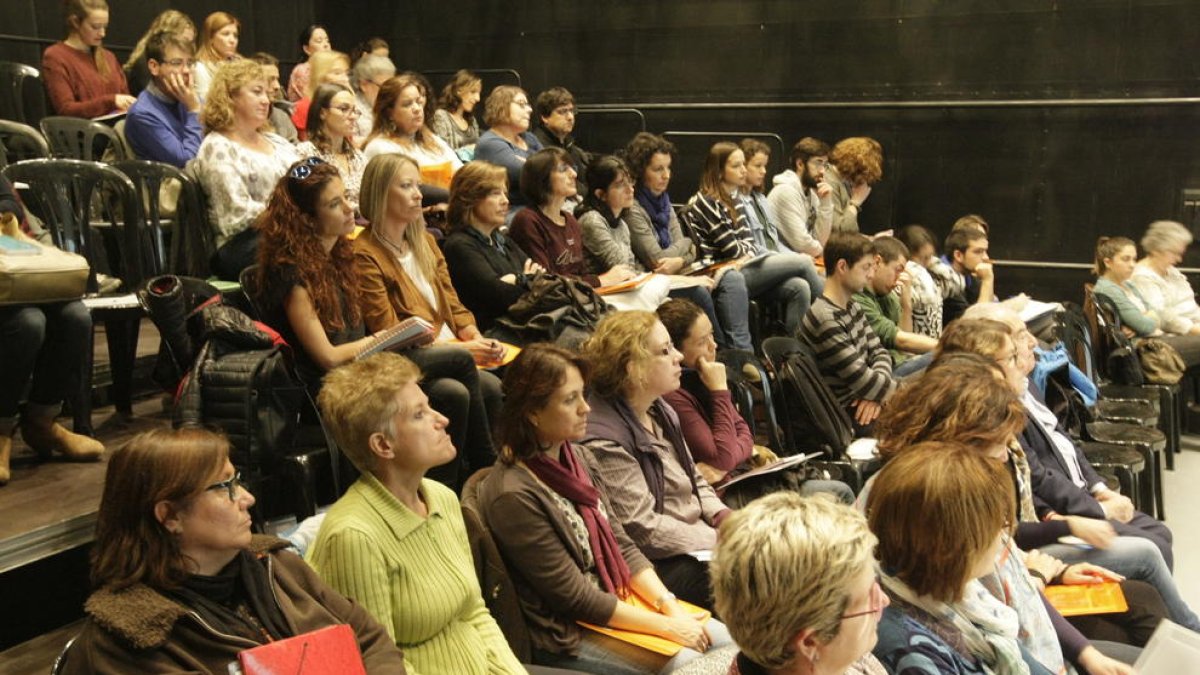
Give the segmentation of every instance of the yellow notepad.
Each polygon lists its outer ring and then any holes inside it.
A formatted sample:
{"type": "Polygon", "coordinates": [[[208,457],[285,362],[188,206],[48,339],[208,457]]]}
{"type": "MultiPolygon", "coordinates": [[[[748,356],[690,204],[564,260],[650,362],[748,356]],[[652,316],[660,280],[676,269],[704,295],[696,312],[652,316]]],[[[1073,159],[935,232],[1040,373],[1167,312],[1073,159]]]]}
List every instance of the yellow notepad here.
{"type": "MultiPolygon", "coordinates": [[[[666,656],[673,656],[682,649],[682,645],[658,636],[634,631],[618,629],[590,624],[580,621],[580,625],[600,633],[666,656]]],[[[678,599],[676,602],[691,614],[706,622],[711,616],[711,612],[702,608],[678,599]]],[[[646,601],[634,593],[620,601],[655,613],[659,613],[646,601]]]]}
{"type": "Polygon", "coordinates": [[[1124,612],[1129,609],[1119,582],[1105,582],[1097,584],[1069,585],[1056,585],[1047,587],[1044,592],[1048,601],[1065,617],[1098,614],[1124,612]]]}

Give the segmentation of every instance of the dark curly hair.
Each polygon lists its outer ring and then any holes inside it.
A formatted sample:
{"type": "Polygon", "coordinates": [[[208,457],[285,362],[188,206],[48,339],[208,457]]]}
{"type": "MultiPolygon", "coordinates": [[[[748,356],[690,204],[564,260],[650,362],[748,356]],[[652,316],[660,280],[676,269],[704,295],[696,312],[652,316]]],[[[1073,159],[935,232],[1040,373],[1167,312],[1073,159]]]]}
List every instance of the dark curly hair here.
{"type": "Polygon", "coordinates": [[[320,194],[332,179],[341,177],[337,168],[314,157],[294,163],[277,184],[255,226],[260,230],[258,257],[259,300],[261,305],[271,307],[281,304],[293,280],[304,286],[312,298],[317,315],[327,330],[341,330],[347,327],[347,320],[354,324],[362,320],[359,304],[358,280],[352,265],[353,254],[350,239],[340,237],[329,254],[322,249],[314,217],[320,194]],[[297,276],[291,281],[273,272],[282,266],[292,266],[297,276]],[[303,177],[295,177],[298,169],[303,177]]]}
{"type": "Polygon", "coordinates": [[[626,163],[635,185],[640,185],[647,167],[655,154],[667,154],[674,158],[676,151],[675,146],[663,137],[647,132],[639,132],[629,142],[620,154],[626,163]]]}

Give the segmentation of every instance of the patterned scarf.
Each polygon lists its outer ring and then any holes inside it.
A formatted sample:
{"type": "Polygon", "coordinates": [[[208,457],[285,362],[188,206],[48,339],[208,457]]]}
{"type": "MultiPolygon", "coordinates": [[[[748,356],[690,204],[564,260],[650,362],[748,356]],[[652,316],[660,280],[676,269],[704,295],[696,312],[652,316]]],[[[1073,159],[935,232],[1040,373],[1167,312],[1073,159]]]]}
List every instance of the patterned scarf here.
{"type": "Polygon", "coordinates": [[[524,461],[527,468],[548,487],[574,504],[585,525],[595,561],[597,573],[606,591],[624,597],[628,591],[631,575],[629,568],[621,553],[609,522],[599,511],[599,494],[582,464],[576,457],[568,441],[561,446],[559,460],[555,461],[545,453],[538,453],[524,461]]]}
{"type": "Polygon", "coordinates": [[[639,185],[636,190],[635,195],[638,202],[645,210],[649,216],[660,248],[667,248],[671,245],[669,225],[672,211],[672,207],[668,193],[664,192],[656,196],[643,186],[639,185]]]}

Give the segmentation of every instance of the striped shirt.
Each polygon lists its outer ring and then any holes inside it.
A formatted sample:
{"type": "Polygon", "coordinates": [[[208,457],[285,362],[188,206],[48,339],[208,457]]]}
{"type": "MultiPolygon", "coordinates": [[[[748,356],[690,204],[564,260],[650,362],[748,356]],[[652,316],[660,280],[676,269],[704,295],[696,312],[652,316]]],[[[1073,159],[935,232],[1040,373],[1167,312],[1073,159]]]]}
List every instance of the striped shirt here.
{"type": "Polygon", "coordinates": [[[734,199],[736,212],[732,215],[723,203],[718,199],[698,192],[689,202],[682,218],[687,222],[698,241],[701,257],[709,257],[718,262],[726,261],[753,255],[759,252],[749,227],[742,200],[734,199]]]}
{"type": "Polygon", "coordinates": [[[822,294],[814,300],[802,323],[801,336],[813,352],[824,379],[844,407],[857,400],[868,400],[880,402],[895,388],[896,383],[892,376],[891,357],[871,328],[864,313],[852,298],[843,310],[822,294]]]}

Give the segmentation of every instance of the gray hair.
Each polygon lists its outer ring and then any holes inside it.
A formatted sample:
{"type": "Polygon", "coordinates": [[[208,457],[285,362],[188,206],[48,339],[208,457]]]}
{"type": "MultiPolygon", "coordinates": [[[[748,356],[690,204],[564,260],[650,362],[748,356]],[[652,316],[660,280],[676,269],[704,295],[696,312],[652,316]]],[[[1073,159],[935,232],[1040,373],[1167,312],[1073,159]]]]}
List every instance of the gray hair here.
{"type": "Polygon", "coordinates": [[[1194,238],[1190,231],[1178,221],[1160,220],[1151,223],[1148,227],[1140,242],[1142,248],[1147,254],[1179,247],[1185,247],[1191,244],[1194,238]]]}
{"type": "Polygon", "coordinates": [[[382,76],[390,78],[396,75],[396,68],[393,62],[389,57],[371,54],[365,54],[354,64],[351,75],[352,82],[356,90],[359,88],[359,83],[363,81],[373,81],[382,76]]]}

